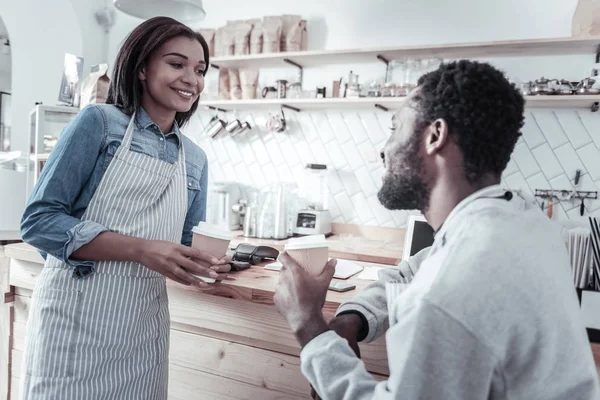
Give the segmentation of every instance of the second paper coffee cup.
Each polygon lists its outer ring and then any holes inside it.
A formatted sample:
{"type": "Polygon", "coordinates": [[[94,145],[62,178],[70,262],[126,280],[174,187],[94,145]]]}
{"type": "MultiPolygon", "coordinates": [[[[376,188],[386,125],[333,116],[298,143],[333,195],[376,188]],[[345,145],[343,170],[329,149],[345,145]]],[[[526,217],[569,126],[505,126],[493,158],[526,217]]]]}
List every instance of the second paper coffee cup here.
{"type": "Polygon", "coordinates": [[[284,246],[284,250],[301,266],[312,275],[319,275],[323,270],[328,260],[328,245],[324,235],[312,235],[304,237],[292,239],[284,246]]]}

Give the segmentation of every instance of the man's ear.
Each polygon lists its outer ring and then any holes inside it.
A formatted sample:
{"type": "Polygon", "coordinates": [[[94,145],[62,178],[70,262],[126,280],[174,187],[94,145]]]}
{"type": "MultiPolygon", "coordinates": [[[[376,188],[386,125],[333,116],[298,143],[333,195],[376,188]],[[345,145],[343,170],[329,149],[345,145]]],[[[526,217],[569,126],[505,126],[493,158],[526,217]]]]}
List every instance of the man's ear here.
{"type": "Polygon", "coordinates": [[[444,119],[437,119],[429,125],[426,129],[425,135],[426,143],[426,152],[428,155],[432,155],[440,151],[447,145],[449,141],[449,137],[448,126],[444,119]]]}
{"type": "Polygon", "coordinates": [[[145,81],[146,79],[146,71],[144,65],[140,70],[138,76],[138,77],[140,80],[141,81],[145,81]]]}

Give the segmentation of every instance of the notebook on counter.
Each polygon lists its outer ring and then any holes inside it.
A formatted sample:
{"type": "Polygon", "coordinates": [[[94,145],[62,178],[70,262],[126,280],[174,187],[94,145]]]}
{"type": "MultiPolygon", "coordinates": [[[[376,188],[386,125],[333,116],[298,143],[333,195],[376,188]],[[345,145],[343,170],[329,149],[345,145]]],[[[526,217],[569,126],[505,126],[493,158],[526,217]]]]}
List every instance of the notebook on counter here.
{"type": "MultiPolygon", "coordinates": [[[[352,276],[362,271],[365,268],[361,265],[353,262],[349,260],[338,259],[336,264],[335,271],[333,278],[342,279],[347,279],[352,276]]],[[[282,265],[279,261],[275,261],[275,262],[265,265],[264,269],[271,270],[279,271],[282,267],[282,265]]]]}

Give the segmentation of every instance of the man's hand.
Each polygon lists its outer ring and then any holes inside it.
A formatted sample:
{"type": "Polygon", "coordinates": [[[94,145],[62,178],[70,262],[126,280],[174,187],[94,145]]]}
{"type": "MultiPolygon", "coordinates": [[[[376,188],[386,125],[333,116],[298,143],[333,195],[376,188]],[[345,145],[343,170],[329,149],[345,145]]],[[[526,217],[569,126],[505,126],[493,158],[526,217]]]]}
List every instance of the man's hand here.
{"type": "Polygon", "coordinates": [[[283,265],[275,292],[274,301],[279,313],[283,316],[300,343],[302,348],[315,337],[329,329],[324,319],[322,311],[329,285],[334,273],[337,260],[333,259],[328,262],[320,275],[316,276],[311,275],[285,252],[284,252],[279,255],[279,260],[283,265]]]}

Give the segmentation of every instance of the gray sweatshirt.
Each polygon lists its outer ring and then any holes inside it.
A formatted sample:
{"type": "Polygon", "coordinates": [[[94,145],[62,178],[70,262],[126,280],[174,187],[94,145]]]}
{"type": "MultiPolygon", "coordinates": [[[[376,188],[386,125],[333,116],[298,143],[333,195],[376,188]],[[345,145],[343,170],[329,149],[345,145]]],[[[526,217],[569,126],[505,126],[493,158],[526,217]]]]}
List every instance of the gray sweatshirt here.
{"type": "MultiPolygon", "coordinates": [[[[461,202],[451,213],[438,233],[427,257],[422,263],[412,282],[389,306],[396,322],[387,330],[386,339],[390,376],[388,381],[379,382],[373,379],[345,341],[332,331],[325,332],[306,345],[301,352],[301,365],[303,373],[324,400],[405,399],[442,399],[446,400],[493,399],[600,400],[600,389],[589,342],[580,315],[580,309],[572,281],[568,256],[558,227],[547,219],[531,199],[516,193],[510,201],[499,198],[505,191],[496,186],[481,190],[461,202]]],[[[378,320],[376,314],[363,307],[367,319],[378,320]]],[[[374,324],[374,333],[369,322],[371,340],[382,328],[374,324]]]]}
{"type": "Polygon", "coordinates": [[[388,313],[388,307],[386,299],[386,282],[398,280],[400,276],[413,278],[421,264],[426,259],[431,247],[427,247],[405,261],[402,261],[398,267],[388,268],[383,269],[378,272],[379,279],[365,288],[364,290],[347,302],[342,304],[337,311],[336,315],[352,312],[361,314],[367,323],[367,333],[363,341],[370,342],[378,338],[387,331],[389,326],[388,313]]]}

